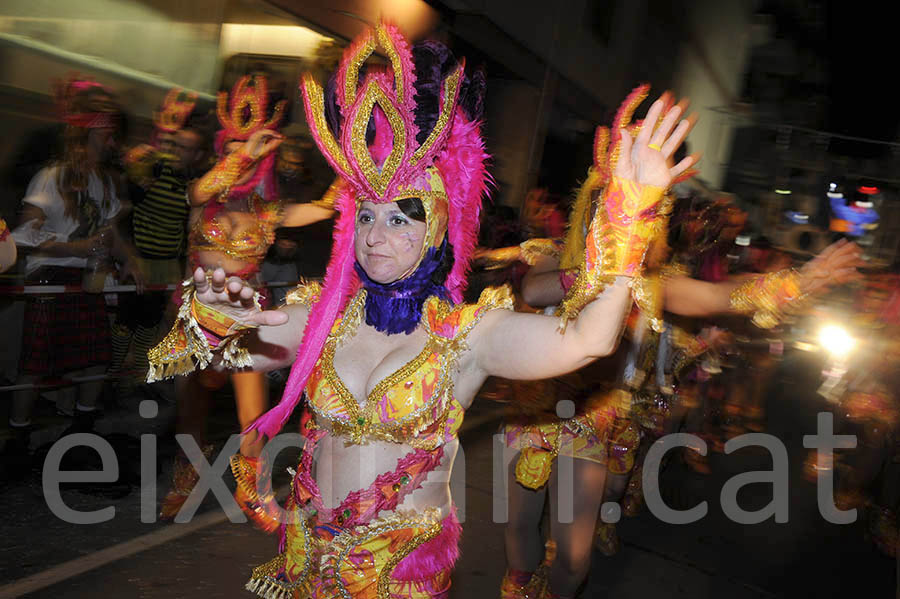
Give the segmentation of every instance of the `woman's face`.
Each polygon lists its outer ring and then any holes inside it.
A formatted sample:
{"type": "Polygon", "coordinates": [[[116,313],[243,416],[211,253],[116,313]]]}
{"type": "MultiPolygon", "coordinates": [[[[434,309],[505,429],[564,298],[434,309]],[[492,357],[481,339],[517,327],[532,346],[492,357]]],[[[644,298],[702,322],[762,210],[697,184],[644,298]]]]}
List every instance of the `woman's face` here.
{"type": "Polygon", "coordinates": [[[370,279],[382,284],[391,283],[409,274],[418,263],[426,232],[426,223],[407,217],[395,202],[378,204],[365,200],[358,208],[355,229],[355,258],[370,279]]]}

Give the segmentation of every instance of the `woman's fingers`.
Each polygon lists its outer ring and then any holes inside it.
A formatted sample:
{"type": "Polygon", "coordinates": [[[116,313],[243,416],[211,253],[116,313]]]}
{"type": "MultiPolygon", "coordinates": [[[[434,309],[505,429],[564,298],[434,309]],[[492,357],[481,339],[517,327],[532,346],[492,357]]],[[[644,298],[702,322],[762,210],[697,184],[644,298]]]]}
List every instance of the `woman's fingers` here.
{"type": "Polygon", "coordinates": [[[673,179],[680,175],[699,162],[702,155],[703,154],[698,152],[687,156],[669,170],[670,174],[673,179]]]}
{"type": "MultiPolygon", "coordinates": [[[[680,103],[671,108],[661,121],[658,127],[653,131],[649,145],[653,149],[660,151],[673,130],[679,122],[680,117],[683,113],[683,108],[680,103]]],[[[644,126],[654,125],[656,121],[650,122],[649,119],[645,121],[644,126]]]]}
{"type": "Polygon", "coordinates": [[[213,272],[210,278],[210,281],[213,292],[218,294],[223,292],[225,289],[226,275],[223,269],[217,267],[213,272]]]}
{"type": "Polygon", "coordinates": [[[209,287],[209,283],[207,279],[205,271],[202,267],[198,267],[193,274],[193,278],[195,289],[197,293],[203,293],[207,291],[209,287]]]}
{"type": "Polygon", "coordinates": [[[280,146],[283,141],[283,138],[273,138],[268,141],[264,146],[261,153],[262,156],[266,156],[280,146]]]}
{"type": "Polygon", "coordinates": [[[663,99],[661,97],[652,104],[644,120],[645,126],[642,126],[635,141],[635,147],[642,148],[649,144],[653,131],[653,126],[658,120],[664,105],[663,99]]]}
{"type": "Polygon", "coordinates": [[[242,307],[247,309],[251,309],[255,307],[255,303],[254,298],[256,293],[254,289],[248,285],[242,288],[238,294],[238,298],[242,307]]]}
{"type": "Polygon", "coordinates": [[[680,121],[674,131],[665,142],[662,147],[662,154],[667,157],[672,156],[677,149],[684,141],[698,120],[697,114],[693,113],[680,121]]]}

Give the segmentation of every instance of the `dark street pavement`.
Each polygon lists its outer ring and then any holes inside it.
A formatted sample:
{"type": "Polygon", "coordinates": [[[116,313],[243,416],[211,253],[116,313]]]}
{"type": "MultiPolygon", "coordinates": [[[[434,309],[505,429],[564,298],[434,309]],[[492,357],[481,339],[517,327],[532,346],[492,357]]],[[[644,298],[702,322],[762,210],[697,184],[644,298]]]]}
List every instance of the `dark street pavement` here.
{"type": "MultiPolygon", "coordinates": [[[[610,558],[596,553],[583,597],[645,598],[690,598],[856,597],[888,598],[896,596],[896,563],[880,554],[866,539],[863,519],[843,527],[826,523],[817,511],[815,487],[801,478],[803,435],[816,433],[816,413],[825,405],[816,394],[815,373],[802,354],[790,354],[781,365],[768,398],[768,432],[784,442],[790,458],[789,522],[739,525],[723,516],[719,494],[727,479],[741,472],[772,469],[768,451],[754,446],[727,455],[711,454],[712,475],[702,476],[687,470],[680,460],[674,460],[661,478],[662,495],[676,508],[685,509],[705,500],[709,505],[709,515],[694,524],[665,525],[647,511],[619,523],[622,551],[610,558]]],[[[116,597],[123,596],[147,599],[202,597],[251,597],[242,589],[252,567],[274,556],[278,540],[255,531],[249,524],[230,524],[209,496],[202,514],[189,524],[141,524],[138,488],[113,484],[103,489],[68,489],[61,494],[70,507],[85,510],[115,505],[115,519],[92,527],[65,524],[50,512],[43,498],[39,468],[26,480],[5,484],[0,496],[0,508],[6,516],[0,524],[0,598],[22,596],[30,599],[116,597]]],[[[456,570],[451,598],[496,598],[504,566],[503,525],[492,521],[492,435],[496,432],[501,412],[500,405],[482,400],[469,411],[461,437],[464,451],[465,493],[462,557],[456,570]]],[[[163,432],[172,406],[163,404],[155,421],[124,417],[97,426],[119,446],[136,455],[136,442],[122,433],[163,432]]],[[[738,499],[744,509],[759,509],[771,500],[771,486],[759,483],[743,488],[738,499]]],[[[160,436],[158,496],[166,490],[173,447],[160,436]]],[[[220,444],[234,427],[230,399],[221,402],[211,429],[223,431],[220,444]]],[[[296,457],[285,452],[278,464],[286,467],[296,457]]]]}

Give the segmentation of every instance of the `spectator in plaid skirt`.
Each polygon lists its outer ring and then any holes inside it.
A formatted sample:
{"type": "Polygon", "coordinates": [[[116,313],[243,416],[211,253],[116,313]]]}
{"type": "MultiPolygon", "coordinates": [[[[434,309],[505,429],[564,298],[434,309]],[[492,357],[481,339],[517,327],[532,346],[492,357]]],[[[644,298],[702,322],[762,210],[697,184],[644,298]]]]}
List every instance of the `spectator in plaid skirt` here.
{"type": "MultiPolygon", "coordinates": [[[[116,173],[109,164],[116,146],[122,115],[109,90],[93,82],[71,81],[63,98],[65,109],[64,151],[61,159],[40,170],[30,182],[23,203],[21,223],[13,233],[18,248],[26,254],[26,283],[80,286],[87,281],[88,268],[110,254],[124,263],[122,275],[130,274],[136,268],[130,253],[112,223],[121,208],[116,186],[116,173]]],[[[110,359],[109,325],[102,293],[70,293],[27,296],[18,383],[33,383],[43,378],[103,375],[110,359]]],[[[85,430],[92,428],[102,383],[98,380],[80,384],[73,410],[75,428],[85,430]]],[[[26,444],[35,394],[33,388],[15,391],[9,424],[20,432],[19,438],[26,444]]],[[[60,402],[57,407],[68,413],[68,402],[60,402]]],[[[62,393],[74,393],[76,389],[68,388],[62,393]]]]}

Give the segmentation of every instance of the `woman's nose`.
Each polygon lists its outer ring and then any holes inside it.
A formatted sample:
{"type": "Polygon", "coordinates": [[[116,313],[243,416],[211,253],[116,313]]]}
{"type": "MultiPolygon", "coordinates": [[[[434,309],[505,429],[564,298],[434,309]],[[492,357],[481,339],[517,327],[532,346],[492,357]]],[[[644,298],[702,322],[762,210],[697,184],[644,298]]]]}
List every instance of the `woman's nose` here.
{"type": "Polygon", "coordinates": [[[367,245],[372,246],[380,244],[384,241],[384,234],[383,225],[376,221],[369,228],[366,234],[366,239],[367,245]]]}

